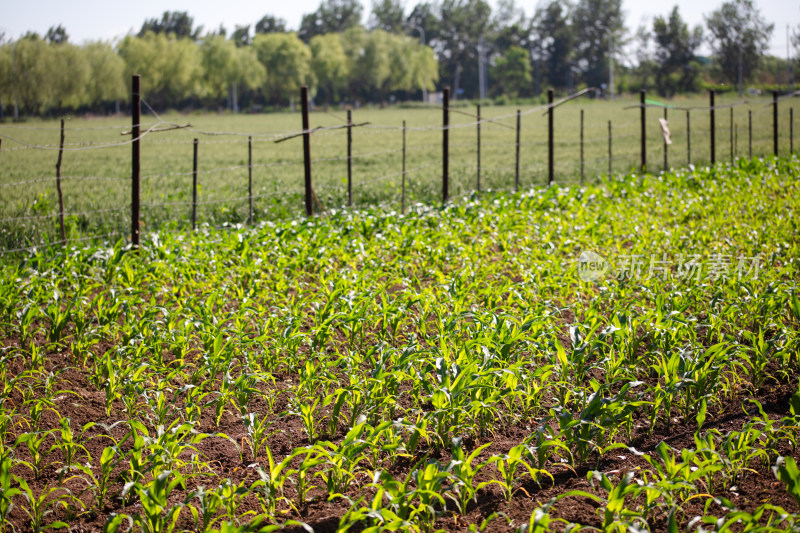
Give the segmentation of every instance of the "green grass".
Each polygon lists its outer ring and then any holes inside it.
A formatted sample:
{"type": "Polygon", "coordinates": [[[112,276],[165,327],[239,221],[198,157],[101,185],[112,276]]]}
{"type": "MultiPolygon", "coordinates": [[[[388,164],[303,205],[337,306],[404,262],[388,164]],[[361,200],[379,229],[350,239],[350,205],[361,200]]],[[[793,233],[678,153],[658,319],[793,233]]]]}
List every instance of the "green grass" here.
{"type": "MultiPolygon", "coordinates": [[[[190,123],[196,128],[152,133],[142,143],[142,219],[147,229],[188,226],[191,210],[192,138],[199,138],[199,202],[198,221],[215,226],[247,220],[247,137],[226,135],[206,136],[197,131],[253,133],[253,184],[255,215],[258,220],[292,217],[303,211],[302,139],[298,138],[276,144],[268,134],[300,129],[300,114],[283,113],[254,115],[170,114],[163,119],[180,124],[190,123]]],[[[400,126],[405,119],[409,128],[434,128],[407,131],[407,202],[437,203],[441,197],[441,110],[432,109],[367,109],[354,110],[354,122],[370,122],[370,126],[353,131],[353,201],[360,206],[381,204],[390,209],[400,209],[401,131],[380,126],[400,126]]],[[[0,240],[5,249],[34,245],[58,239],[58,202],[54,177],[59,133],[57,120],[32,120],[20,126],[0,123],[0,134],[5,136],[0,159],[0,240]],[[52,150],[25,149],[11,138],[30,144],[48,145],[52,150]]],[[[130,235],[130,145],[65,152],[62,169],[63,183],[68,238],[76,239],[113,232],[130,235]]],[[[608,120],[613,122],[613,173],[624,173],[640,168],[639,109],[625,109],[637,102],[630,100],[606,101],[576,100],[556,109],[555,181],[568,184],[580,182],[579,111],[585,110],[585,179],[591,182],[608,173],[608,120]]],[[[514,187],[516,107],[484,107],[483,117],[506,116],[495,124],[482,125],[482,189],[510,190],[514,187]]],[[[318,132],[312,139],[313,175],[317,196],[328,209],[346,205],[346,134],[344,129],[318,132]]],[[[451,114],[451,195],[465,195],[476,188],[476,129],[470,117],[455,112],[451,114]]],[[[539,111],[522,116],[520,188],[543,185],[547,180],[547,118],[539,111]]],[[[67,120],[68,149],[124,142],[121,132],[130,128],[128,117],[67,120]]],[[[738,156],[747,156],[747,109],[753,110],[753,155],[771,155],[771,110],[763,98],[735,110],[738,127],[738,156]]],[[[648,112],[648,169],[656,173],[663,169],[663,143],[658,122],[663,110],[650,108],[648,112]]],[[[705,164],[709,160],[708,112],[692,113],[692,163],[705,164]]],[[[671,168],[687,165],[685,112],[669,112],[674,144],[669,148],[671,168]]],[[[727,110],[717,112],[717,160],[730,160],[729,117],[727,110]]],[[[312,113],[311,127],[342,125],[346,113],[337,110],[312,113]]],[[[788,153],[788,102],[781,103],[781,153],[788,153]]],[[[706,98],[673,101],[674,105],[707,105],[706,98]]],[[[734,97],[718,97],[718,104],[731,103],[734,97]]],[[[145,113],[143,120],[151,125],[154,115],[145,113]]],[[[456,109],[474,114],[472,106],[456,109]]]]}
{"type": "Polygon", "coordinates": [[[656,175],[615,177],[587,187],[556,187],[458,200],[446,209],[416,206],[405,216],[378,206],[286,221],[265,221],[252,228],[148,232],[138,254],[122,246],[52,249],[2,262],[0,273],[0,484],[0,522],[24,529],[60,520],[75,525],[134,524],[134,531],[194,530],[246,524],[282,524],[297,520],[345,531],[359,523],[385,530],[422,531],[456,529],[513,516],[512,531],[535,520],[543,530],[559,531],[573,522],[585,530],[681,530],[739,521],[741,527],[795,531],[798,523],[797,427],[800,422],[798,288],[800,165],[794,157],[656,175]],[[585,281],[577,258],[588,250],[600,255],[611,269],[593,281],[585,281]],[[623,274],[631,257],[668,262],[667,272],[623,274]],[[684,277],[678,265],[692,257],[704,270],[684,277]],[[730,264],[725,276],[708,275],[722,257],[730,264]],[[764,487],[780,487],[762,502],[764,487]]]}

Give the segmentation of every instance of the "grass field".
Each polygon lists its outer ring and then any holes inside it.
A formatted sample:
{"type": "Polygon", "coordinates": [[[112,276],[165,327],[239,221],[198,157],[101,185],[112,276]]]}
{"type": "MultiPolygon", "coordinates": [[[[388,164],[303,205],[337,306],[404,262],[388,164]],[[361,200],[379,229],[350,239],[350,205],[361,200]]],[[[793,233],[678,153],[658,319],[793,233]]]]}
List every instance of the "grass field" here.
{"type": "Polygon", "coordinates": [[[0,529],[26,531],[53,529],[125,531],[397,531],[798,531],[800,524],[798,429],[800,422],[800,303],[798,295],[800,168],[796,158],[739,161],[735,166],[606,179],[598,186],[536,188],[521,194],[489,193],[477,199],[461,198],[445,209],[417,206],[404,216],[377,206],[242,228],[203,228],[196,232],[166,231],[148,233],[138,254],[117,246],[47,250],[2,263],[0,274],[0,529]]]}
{"type": "MultiPolygon", "coordinates": [[[[215,226],[247,220],[248,151],[247,138],[240,135],[206,135],[199,132],[233,132],[254,134],[253,175],[256,220],[293,217],[303,211],[302,139],[298,138],[275,144],[273,133],[300,130],[300,114],[282,113],[253,115],[179,114],[166,114],[164,120],[180,124],[191,123],[194,128],[153,133],[144,138],[142,150],[142,216],[146,229],[189,225],[192,195],[192,138],[199,138],[199,222],[215,226]]],[[[389,209],[400,209],[402,121],[407,121],[407,202],[436,203],[441,199],[441,111],[436,109],[355,109],[352,120],[371,124],[353,130],[353,194],[356,205],[381,205],[389,209]]],[[[102,148],[96,146],[122,143],[127,137],[119,134],[129,128],[129,117],[93,119],[69,118],[62,169],[67,232],[71,240],[112,233],[127,236],[130,231],[130,145],[102,148]]],[[[36,120],[21,124],[0,124],[0,135],[4,135],[0,160],[0,244],[8,250],[58,239],[58,202],[54,177],[59,135],[57,121],[36,120]],[[29,149],[20,144],[47,145],[48,149],[29,149]]],[[[555,172],[558,183],[580,182],[580,110],[585,112],[585,177],[590,182],[608,173],[608,120],[612,121],[612,172],[625,174],[639,167],[639,111],[634,100],[600,101],[581,99],[566,103],[555,111],[555,172]]],[[[483,107],[483,117],[506,117],[482,126],[482,189],[514,189],[516,107],[483,107]]],[[[313,135],[312,150],[315,193],[327,208],[346,205],[346,130],[326,130],[313,135]]],[[[473,118],[457,112],[475,113],[474,107],[457,107],[451,114],[451,194],[458,196],[477,189],[476,129],[473,118]]],[[[540,110],[522,115],[520,158],[520,185],[523,190],[547,182],[547,119],[540,110]]],[[[772,119],[768,99],[762,98],[735,109],[737,156],[748,155],[747,111],[753,111],[753,153],[757,156],[772,154],[772,119]]],[[[709,112],[692,111],[691,161],[703,165],[709,161],[709,112]]],[[[672,110],[668,117],[674,143],[669,149],[669,167],[687,165],[686,112],[672,110]]],[[[648,165],[651,172],[664,170],[663,140],[658,122],[664,110],[649,108],[648,113],[648,165]]],[[[717,110],[717,160],[726,161],[731,158],[729,110],[717,110]]],[[[313,112],[311,127],[341,125],[345,119],[344,111],[313,112]]],[[[789,101],[781,102],[780,151],[785,155],[789,150],[789,101]]],[[[705,106],[707,98],[678,100],[669,103],[681,106],[705,106]]],[[[717,105],[734,102],[734,96],[718,96],[717,105]]],[[[143,121],[152,125],[157,117],[145,111],[143,121]]]]}

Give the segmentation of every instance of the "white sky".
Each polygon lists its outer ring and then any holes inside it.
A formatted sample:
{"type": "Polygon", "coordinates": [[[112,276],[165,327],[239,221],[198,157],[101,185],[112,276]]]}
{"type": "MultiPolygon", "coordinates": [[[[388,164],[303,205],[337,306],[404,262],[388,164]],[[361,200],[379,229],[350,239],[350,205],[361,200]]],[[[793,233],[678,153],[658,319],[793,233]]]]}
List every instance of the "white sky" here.
{"type": "MultiPolygon", "coordinates": [[[[17,38],[30,30],[44,34],[49,27],[61,24],[66,28],[72,42],[99,39],[110,40],[138,30],[146,18],[160,17],[164,11],[187,11],[194,19],[196,25],[202,24],[207,30],[216,29],[222,24],[230,31],[238,24],[255,24],[264,14],[271,14],[287,20],[290,29],[297,29],[303,14],[315,11],[321,0],[298,0],[258,2],[245,0],[227,0],[220,2],[189,0],[140,0],[136,2],[110,2],[106,0],[78,0],[70,2],[62,0],[33,0],[19,1],[5,0],[0,8],[0,29],[9,37],[17,38]]],[[[651,27],[652,16],[665,15],[677,4],[683,18],[693,26],[703,22],[703,17],[721,5],[724,0],[674,0],[663,2],[623,0],[623,8],[627,16],[627,25],[631,33],[646,20],[651,27]]],[[[775,24],[769,52],[783,58],[786,54],[786,25],[796,28],[800,23],[800,0],[754,0],[766,20],[775,24]]],[[[517,1],[517,4],[524,8],[529,16],[532,12],[537,0],[517,1]]],[[[365,8],[364,23],[367,19],[371,0],[361,0],[365,8]]],[[[406,13],[410,12],[417,0],[406,0],[406,13]]],[[[494,8],[498,0],[487,0],[494,8]]]]}

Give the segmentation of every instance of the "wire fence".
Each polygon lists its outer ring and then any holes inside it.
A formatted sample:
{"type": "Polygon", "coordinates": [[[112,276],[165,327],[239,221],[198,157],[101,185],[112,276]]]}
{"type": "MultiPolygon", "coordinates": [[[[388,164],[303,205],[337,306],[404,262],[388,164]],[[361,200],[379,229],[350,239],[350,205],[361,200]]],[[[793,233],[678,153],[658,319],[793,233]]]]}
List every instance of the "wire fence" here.
{"type": "Polygon", "coordinates": [[[445,203],[462,196],[489,191],[511,191],[555,184],[584,184],[631,172],[658,172],[672,168],[794,152],[794,114],[791,102],[800,92],[764,99],[716,103],[712,92],[708,106],[677,106],[647,100],[643,92],[638,103],[620,102],[600,120],[596,100],[586,100],[592,88],[555,100],[551,91],[547,104],[486,116],[486,109],[451,106],[446,91],[442,104],[413,115],[418,124],[353,121],[351,110],[345,116],[322,110],[310,113],[323,124],[318,126],[274,131],[211,130],[162,118],[144,99],[140,102],[148,117],[135,124],[85,127],[51,127],[0,123],[0,255],[86,242],[101,243],[110,238],[135,242],[134,227],[147,230],[250,223],[322,212],[339,207],[381,205],[404,212],[413,203],[445,203]],[[72,172],[61,177],[62,157],[72,172]],[[137,148],[145,149],[140,161],[134,162],[137,148]],[[56,174],[51,166],[58,155],[56,174]],[[60,143],[49,141],[59,133],[60,143]]]}

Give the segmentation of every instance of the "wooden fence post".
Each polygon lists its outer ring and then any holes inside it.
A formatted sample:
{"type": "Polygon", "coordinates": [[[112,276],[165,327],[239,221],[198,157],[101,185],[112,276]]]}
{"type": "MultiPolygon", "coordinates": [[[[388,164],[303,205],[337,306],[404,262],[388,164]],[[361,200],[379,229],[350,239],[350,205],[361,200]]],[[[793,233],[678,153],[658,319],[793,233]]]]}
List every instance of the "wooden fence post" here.
{"type": "Polygon", "coordinates": [[[140,138],[140,121],[141,105],[140,82],[140,75],[137,74],[132,76],[132,140],[132,184],[131,207],[131,243],[134,248],[140,247],[140,138]]]}
{"type": "Polygon", "coordinates": [[[734,160],[734,110],[731,106],[729,115],[730,115],[729,127],[730,143],[730,158],[732,164],[734,160]]]}
{"type": "Polygon", "coordinates": [[[612,172],[612,121],[608,120],[608,175],[610,179],[612,172]]]}
{"type": "MultiPolygon", "coordinates": [[[[669,169],[668,162],[668,145],[665,137],[664,142],[664,170],[665,172],[669,169]]],[[[664,109],[664,120],[666,121],[668,117],[668,111],[666,107],[664,109]]]]}
{"type": "Polygon", "coordinates": [[[748,110],[748,159],[752,159],[753,156],[752,151],[752,110],[748,110]]]}
{"type": "Polygon", "coordinates": [[[407,121],[403,120],[402,125],[402,170],[401,193],[401,214],[405,214],[406,180],[406,122],[407,121]]]}
{"type": "Polygon", "coordinates": [[[518,108],[516,116],[516,135],[515,158],[515,192],[519,192],[520,176],[520,141],[521,119],[521,112],[518,108]]]}
{"type": "Polygon", "coordinates": [[[547,93],[548,103],[548,185],[552,186],[554,179],[554,109],[553,105],[554,101],[554,88],[549,88],[547,93]]]}
{"type": "Polygon", "coordinates": [[[59,205],[59,219],[61,239],[64,246],[66,246],[66,238],[64,216],[64,205],[61,184],[61,168],[65,136],[65,122],[63,117],[60,122],[60,138],[59,149],[56,167],[56,180],[59,205]]]}
{"type": "Polygon", "coordinates": [[[584,111],[582,108],[580,111],[580,182],[582,186],[584,184],[585,176],[584,148],[584,111]]]}
{"type": "Polygon", "coordinates": [[[449,197],[449,103],[450,91],[447,87],[443,89],[443,113],[442,164],[442,202],[443,206],[447,204],[449,197]]]}
{"type": "Polygon", "coordinates": [[[301,108],[302,120],[303,142],[304,166],[305,204],[306,214],[310,217],[313,213],[313,199],[311,167],[310,142],[309,117],[308,96],[308,86],[301,86],[301,108]]]}
{"type": "Polygon", "coordinates": [[[686,116],[687,138],[687,165],[691,165],[691,136],[690,115],[690,111],[686,109],[686,116]]]}
{"type": "Polygon", "coordinates": [[[641,171],[643,174],[646,170],[646,102],[646,91],[642,89],[640,92],[640,121],[641,153],[640,157],[641,161],[641,171]]]}

